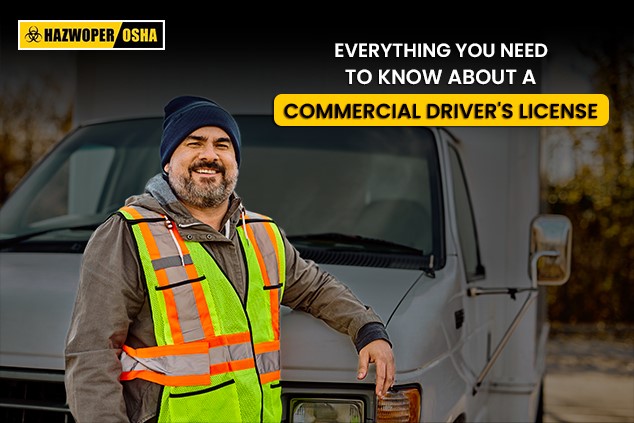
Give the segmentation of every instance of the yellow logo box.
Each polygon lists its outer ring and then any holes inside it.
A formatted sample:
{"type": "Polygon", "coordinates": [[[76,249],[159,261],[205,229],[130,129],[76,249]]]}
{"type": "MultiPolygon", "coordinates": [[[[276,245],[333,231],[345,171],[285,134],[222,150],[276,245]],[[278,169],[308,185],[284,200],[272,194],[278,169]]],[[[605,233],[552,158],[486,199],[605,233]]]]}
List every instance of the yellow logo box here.
{"type": "Polygon", "coordinates": [[[165,50],[165,20],[128,21],[116,21],[112,20],[92,21],[64,20],[60,21],[46,20],[33,21],[29,20],[19,20],[18,25],[18,50],[95,50],[106,49],[129,50],[165,50]]]}

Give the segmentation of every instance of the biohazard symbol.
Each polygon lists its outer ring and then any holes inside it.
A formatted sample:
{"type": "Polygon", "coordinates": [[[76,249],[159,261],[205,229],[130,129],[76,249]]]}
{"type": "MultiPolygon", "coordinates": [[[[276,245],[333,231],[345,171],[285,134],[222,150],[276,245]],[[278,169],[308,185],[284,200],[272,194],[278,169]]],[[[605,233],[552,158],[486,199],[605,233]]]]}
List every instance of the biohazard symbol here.
{"type": "Polygon", "coordinates": [[[34,42],[39,42],[42,37],[42,34],[41,34],[36,26],[32,26],[28,29],[30,30],[25,34],[25,38],[29,43],[34,42]]]}

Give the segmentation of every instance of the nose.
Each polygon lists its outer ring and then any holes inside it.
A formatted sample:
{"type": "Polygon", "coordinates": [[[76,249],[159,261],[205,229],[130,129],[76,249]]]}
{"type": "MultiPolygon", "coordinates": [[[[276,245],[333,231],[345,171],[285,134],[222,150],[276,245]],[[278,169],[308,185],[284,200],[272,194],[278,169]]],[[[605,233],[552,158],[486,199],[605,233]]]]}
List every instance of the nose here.
{"type": "Polygon", "coordinates": [[[204,148],[200,150],[199,159],[209,161],[217,161],[219,160],[219,156],[216,149],[213,144],[214,143],[206,143],[204,148]]]}

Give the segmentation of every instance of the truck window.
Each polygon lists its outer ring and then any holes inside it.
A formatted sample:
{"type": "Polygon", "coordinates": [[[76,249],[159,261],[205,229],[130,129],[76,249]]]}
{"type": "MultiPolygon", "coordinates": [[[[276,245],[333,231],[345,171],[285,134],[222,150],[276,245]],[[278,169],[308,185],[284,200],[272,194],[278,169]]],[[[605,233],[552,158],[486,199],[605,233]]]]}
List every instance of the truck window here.
{"type": "Polygon", "coordinates": [[[484,268],[481,264],[476,225],[466,178],[462,164],[458,153],[453,145],[449,144],[449,154],[453,181],[454,201],[456,206],[455,210],[463,260],[468,281],[478,280],[484,276],[484,268]]]}
{"type": "Polygon", "coordinates": [[[29,241],[67,242],[85,242],[97,225],[120,207],[128,196],[142,192],[146,181],[160,170],[158,148],[160,141],[161,119],[134,119],[130,120],[86,125],[78,128],[59,144],[34,168],[14,191],[2,208],[2,218],[0,222],[0,239],[18,239],[29,236],[29,241]]]}
{"type": "MultiPolygon", "coordinates": [[[[243,160],[236,192],[245,200],[245,207],[270,216],[276,220],[303,255],[321,263],[350,264],[360,262],[359,255],[384,254],[417,256],[419,262],[429,263],[429,256],[436,251],[435,258],[439,258],[440,228],[433,222],[439,222],[440,206],[438,156],[433,133],[428,128],[352,127],[281,127],[242,120],[240,124],[243,137],[243,160]],[[357,255],[353,260],[344,259],[352,254],[357,255]]],[[[390,266],[400,266],[392,257],[390,266]]]]}

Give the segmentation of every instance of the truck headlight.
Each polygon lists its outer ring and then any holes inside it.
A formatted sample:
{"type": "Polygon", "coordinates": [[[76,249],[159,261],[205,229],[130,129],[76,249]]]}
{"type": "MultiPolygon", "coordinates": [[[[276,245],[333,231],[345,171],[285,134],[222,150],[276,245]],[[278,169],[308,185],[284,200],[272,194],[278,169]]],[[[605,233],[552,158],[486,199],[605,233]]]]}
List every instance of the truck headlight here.
{"type": "Polygon", "coordinates": [[[360,423],[365,420],[363,400],[349,399],[321,398],[293,398],[290,402],[290,423],[317,423],[321,422],[346,423],[360,423]]]}
{"type": "Polygon", "coordinates": [[[377,402],[376,423],[398,422],[409,423],[420,421],[420,406],[421,394],[418,388],[411,387],[405,388],[397,388],[390,391],[381,399],[377,398],[377,402]]]}

